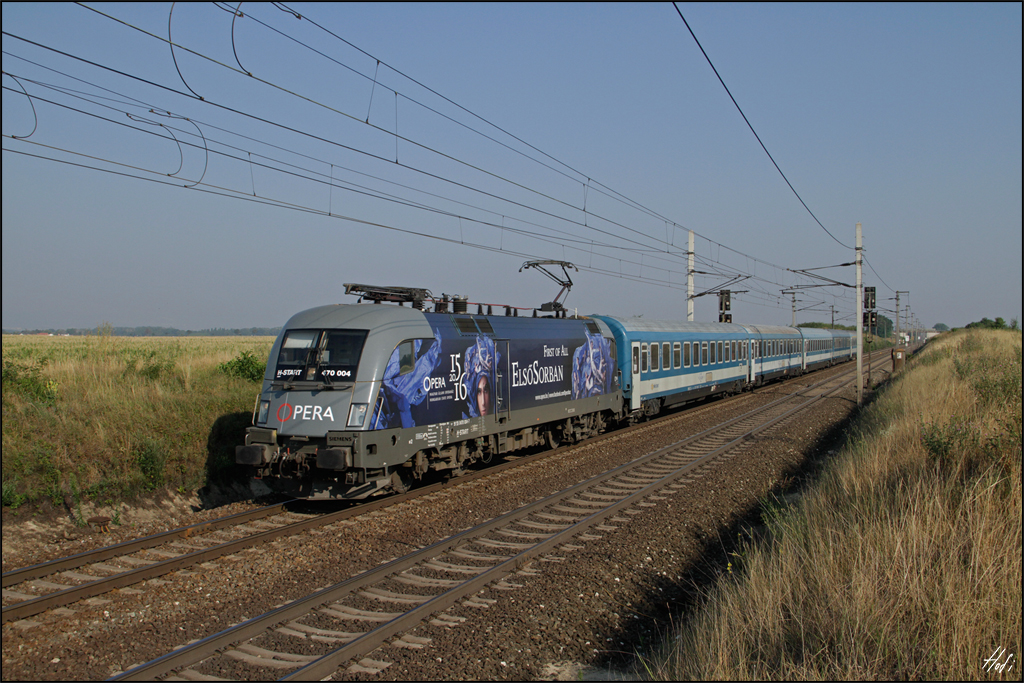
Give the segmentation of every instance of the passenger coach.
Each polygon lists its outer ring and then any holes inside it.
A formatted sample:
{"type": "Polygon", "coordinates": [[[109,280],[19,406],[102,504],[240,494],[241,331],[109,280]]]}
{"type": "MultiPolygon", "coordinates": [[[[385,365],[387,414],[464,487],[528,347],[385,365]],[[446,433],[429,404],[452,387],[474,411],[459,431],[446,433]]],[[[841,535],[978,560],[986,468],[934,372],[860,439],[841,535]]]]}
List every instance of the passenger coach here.
{"type": "Polygon", "coordinates": [[[641,410],[648,416],[656,414],[663,408],[685,401],[721,392],[739,393],[752,380],[748,331],[741,325],[713,323],[685,323],[665,321],[648,321],[638,318],[623,319],[605,316],[593,316],[608,326],[614,337],[618,351],[618,365],[622,373],[623,397],[632,412],[641,410]]]}

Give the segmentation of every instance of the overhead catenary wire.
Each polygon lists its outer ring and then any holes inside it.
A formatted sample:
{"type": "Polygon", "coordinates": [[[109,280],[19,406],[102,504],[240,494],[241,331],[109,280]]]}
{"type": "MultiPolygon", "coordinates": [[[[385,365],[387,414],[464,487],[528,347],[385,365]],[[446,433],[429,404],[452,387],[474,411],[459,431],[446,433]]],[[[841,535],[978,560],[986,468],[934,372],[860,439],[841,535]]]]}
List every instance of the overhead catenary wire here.
{"type": "MultiPolygon", "coordinates": [[[[686,251],[673,244],[673,237],[675,229],[679,228],[684,229],[677,222],[665,220],[667,223],[671,223],[672,231],[666,231],[666,237],[663,241],[639,231],[632,231],[638,235],[642,235],[648,246],[644,246],[645,243],[638,240],[633,240],[633,245],[626,248],[620,246],[616,247],[611,242],[604,242],[604,244],[597,243],[598,248],[615,248],[621,251],[625,251],[639,255],[650,254],[647,256],[642,256],[638,263],[635,259],[632,265],[650,273],[655,269],[659,272],[665,272],[669,273],[668,279],[661,277],[661,282],[666,285],[681,289],[680,284],[671,282],[671,273],[680,274],[680,271],[671,269],[671,266],[667,267],[658,264],[660,260],[664,260],[665,264],[674,263],[686,257],[686,251]]],[[[591,213],[586,206],[580,207],[575,206],[566,202],[562,202],[567,206],[572,206],[583,211],[585,219],[582,222],[574,221],[565,217],[550,213],[547,214],[549,218],[553,220],[564,221],[587,230],[602,230],[594,225],[599,220],[607,220],[599,215],[591,213]],[[588,220],[587,216],[596,220],[588,220]]],[[[569,248],[578,249],[585,244],[588,248],[592,248],[595,244],[594,240],[587,238],[583,238],[577,235],[565,231],[561,231],[562,237],[556,240],[549,240],[549,243],[560,245],[562,249],[569,248]]],[[[721,257],[715,259],[707,258],[702,255],[698,255],[698,262],[705,262],[704,268],[709,271],[721,273],[720,277],[726,279],[731,272],[745,272],[741,269],[721,262],[721,257]]],[[[242,110],[215,103],[212,105],[221,107],[225,110],[243,116],[248,116],[256,120],[273,125],[281,125],[283,129],[303,135],[312,135],[307,131],[303,131],[281,124],[276,123],[242,110]]],[[[385,182],[397,187],[405,188],[407,191],[422,192],[433,197],[446,201],[455,202],[461,205],[470,206],[466,203],[458,200],[453,197],[444,197],[440,194],[430,193],[424,190],[401,184],[391,180],[377,177],[375,182],[385,182]]],[[[771,294],[768,290],[771,286],[775,286],[783,284],[776,275],[774,279],[756,276],[757,280],[764,283],[765,286],[758,285],[758,289],[762,289],[762,293],[755,295],[763,298],[764,301],[776,301],[778,297],[771,294]]],[[[421,203],[411,202],[407,199],[393,195],[386,197],[378,189],[361,188],[367,193],[380,199],[386,199],[389,201],[396,201],[419,208],[426,207],[421,203]]],[[[708,239],[708,243],[714,247],[718,247],[719,252],[723,248],[744,258],[752,259],[754,263],[764,263],[770,268],[781,270],[779,266],[775,266],[755,257],[749,257],[746,255],[719,244],[716,242],[708,239]]],[[[501,230],[509,230],[511,233],[516,231],[505,219],[505,213],[491,209],[477,206],[476,209],[483,211],[488,211],[496,216],[501,215],[501,221],[495,221],[501,230]]],[[[190,97],[188,94],[176,89],[171,89],[151,81],[147,84],[165,89],[183,97],[190,97]]],[[[602,269],[598,268],[594,272],[606,272],[617,276],[631,278],[637,277],[627,273],[615,272],[607,268],[602,269]]],[[[555,232],[559,232],[557,227],[548,224],[543,224],[539,222],[532,222],[537,228],[555,232]]],[[[603,230],[606,237],[618,240],[630,239],[620,234],[607,230],[603,230]]],[[[588,178],[586,178],[586,182],[584,186],[593,189],[601,184],[588,178]]],[[[277,146],[280,149],[290,154],[296,154],[301,155],[302,153],[297,150],[289,149],[283,147],[277,146]]],[[[538,233],[531,231],[520,231],[518,232],[530,234],[531,238],[537,238],[543,236],[538,233]]],[[[626,228],[629,227],[620,222],[611,222],[610,227],[626,228]]],[[[658,278],[650,277],[639,277],[637,281],[653,282],[658,278]]],[[[439,238],[435,235],[414,231],[405,231],[428,237],[439,238]]],[[[522,208],[532,211],[536,211],[539,207],[531,206],[521,203],[522,208]]],[[[464,217],[466,214],[454,212],[442,212],[439,213],[445,213],[452,216],[464,217]]],[[[325,159],[317,159],[316,161],[327,164],[334,166],[334,161],[325,159]]],[[[501,201],[507,201],[507,198],[498,196],[493,194],[486,195],[501,201]]],[[[302,167],[302,173],[314,174],[313,170],[307,167],[302,167]]],[[[278,168],[272,165],[266,165],[266,167],[277,172],[285,172],[278,168]]],[[[368,174],[364,174],[360,171],[353,169],[348,169],[354,173],[359,173],[367,177],[372,177],[368,174]]],[[[466,189],[473,191],[480,191],[480,188],[470,187],[461,185],[466,189]]],[[[315,179],[318,182],[323,182],[327,176],[321,174],[319,178],[315,179]]],[[[313,213],[322,213],[321,211],[307,207],[303,207],[313,213]]],[[[336,187],[333,177],[326,181],[333,187],[336,187]]],[[[286,164],[283,160],[279,159],[272,162],[275,164],[286,164]]],[[[511,217],[512,221],[523,221],[523,218],[511,217]]],[[[362,220],[364,224],[374,225],[374,221],[368,221],[362,220]]],[[[348,183],[349,187],[343,188],[347,190],[358,186],[348,183]]],[[[234,135],[241,135],[241,133],[234,131],[227,131],[234,135]]],[[[640,207],[642,206],[632,201],[631,206],[640,207]]],[[[492,249],[488,245],[480,245],[480,248],[485,248],[492,249]]],[[[500,249],[497,251],[502,251],[508,253],[512,253],[510,250],[500,249]]],[[[256,155],[256,152],[250,150],[245,153],[256,155]]],[[[431,177],[446,181],[449,179],[439,178],[435,175],[431,177]]],[[[133,77],[122,72],[117,72],[124,76],[133,77]]],[[[242,73],[232,67],[227,67],[236,72],[242,73]]],[[[541,163],[532,157],[527,157],[536,162],[541,163]]],[[[351,150],[360,153],[365,153],[361,150],[351,150]]],[[[436,207],[429,207],[429,210],[437,210],[436,207]]],[[[505,145],[506,148],[515,151],[510,146],[505,145]]],[[[215,185],[205,184],[209,187],[218,187],[215,185]]],[[[539,256],[535,254],[523,254],[529,256],[539,256]]],[[[307,182],[314,178],[304,178],[307,182]]],[[[204,100],[204,103],[210,105],[210,102],[204,100]]],[[[271,159],[265,155],[261,158],[271,159]]],[[[417,172],[421,172],[416,169],[409,169],[417,172]]],[[[231,193],[235,190],[224,190],[231,193]]],[[[227,145],[227,143],[220,142],[219,144],[227,145]]],[[[402,98],[408,98],[403,93],[402,98]]],[[[428,146],[423,146],[427,149],[432,149],[428,146]]],[[[204,127],[212,124],[205,123],[204,127]]],[[[480,222],[475,218],[469,219],[480,222]]],[[[580,173],[573,169],[573,173],[580,173]]],[[[700,235],[697,235],[703,239],[707,239],[700,235]]],[[[323,139],[316,136],[312,136],[318,139],[323,139]]],[[[487,125],[493,125],[489,121],[487,125]]],[[[267,143],[260,141],[262,145],[267,143]]],[[[241,146],[236,149],[242,150],[241,146]]],[[[343,144],[339,146],[346,148],[343,144]]],[[[543,154],[539,149],[537,152],[543,154]]],[[[498,141],[496,141],[500,144],[505,144],[498,141]]],[[[496,175],[492,174],[495,177],[501,177],[496,175]]],[[[206,188],[201,191],[208,191],[206,188]]],[[[547,168],[552,168],[548,164],[547,168]]],[[[253,139],[250,135],[249,139],[253,139]]],[[[8,151],[6,147],[4,151],[8,151]]]]}
{"type": "Polygon", "coordinates": [[[846,249],[852,249],[833,235],[817,218],[801,197],[766,147],[719,73],[712,62],[683,15],[676,2],[672,2],[674,7],[702,53],[726,92],[762,148],[793,193],[818,225],[835,241],[846,249]]]}
{"type": "MultiPolygon", "coordinates": [[[[137,77],[125,73],[115,69],[101,65],[95,63],[67,53],[36,43],[33,41],[26,41],[44,49],[50,50],[71,58],[76,59],[97,67],[111,71],[120,75],[126,76],[130,78],[133,78],[164,89],[176,94],[191,98],[192,96],[186,94],[169,87],[153,83],[145,79],[141,79],[137,77]]],[[[263,118],[241,112],[233,108],[218,104],[218,103],[207,100],[203,100],[204,103],[213,106],[227,110],[234,113],[239,113],[243,115],[249,116],[258,120],[280,126],[288,130],[303,133],[302,131],[298,131],[294,128],[271,122],[263,118]]],[[[580,223],[558,216],[549,213],[547,214],[560,220],[566,220],[569,222],[574,222],[578,225],[580,223]]],[[[600,230],[593,226],[586,226],[593,230],[607,234],[611,234],[604,231],[600,230]]],[[[483,192],[481,193],[500,199],[504,199],[490,193],[483,192]]],[[[684,252],[676,250],[675,254],[680,257],[684,256],[684,252]]],[[[350,147],[338,143],[342,148],[351,149],[350,147]]],[[[722,245],[717,245],[721,248],[731,249],[722,245]]],[[[712,240],[708,241],[716,245],[718,244],[712,240]]],[[[317,139],[326,141],[325,139],[317,137],[317,139]]],[[[24,40],[17,36],[11,36],[19,39],[24,40]]],[[[754,257],[748,257],[757,260],[761,260],[754,257]]],[[[619,236],[615,236],[620,239],[625,239],[619,236]]],[[[600,216],[591,214],[599,218],[600,216]]],[[[471,190],[476,188],[467,188],[471,190]]],[[[671,254],[673,252],[666,252],[671,254]]],[[[627,240],[628,241],[634,241],[632,240],[627,240]]],[[[138,100],[133,100],[138,102],[138,100]]]]}
{"type": "MultiPolygon", "coordinates": [[[[218,103],[208,98],[203,98],[142,78],[97,63],[9,33],[5,31],[3,34],[36,46],[111,72],[122,76],[136,80],[186,98],[200,101],[210,106],[232,113],[247,117],[260,122],[277,127],[290,132],[309,137],[316,141],[335,146],[359,154],[390,163],[391,160],[357,148],[283,124],[218,103]]],[[[610,235],[607,231],[602,230],[591,224],[590,225],[506,198],[493,193],[445,178],[437,174],[405,164],[396,164],[402,167],[436,180],[464,189],[472,191],[561,220],[569,222],[594,231],[610,235]]],[[[616,227],[620,227],[649,239],[650,237],[623,224],[591,212],[590,216],[604,220],[616,227]]],[[[165,40],[141,29],[135,29],[159,40],[165,40]]],[[[618,239],[640,244],[635,240],[616,235],[618,239]]],[[[406,138],[401,138],[428,150],[433,151],[429,148],[406,138]]],[[[565,202],[559,202],[570,208],[577,208],[565,202]]],[[[521,184],[513,183],[519,187],[530,190],[521,184]]],[[[488,174],[499,179],[502,178],[494,174],[488,174]]],[[[225,67],[237,72],[232,66],[225,67]]],[[[449,159],[453,157],[439,153],[449,159]]],[[[330,108],[332,112],[337,110],[330,108]]],[[[350,118],[354,118],[346,114],[350,118]]]]}

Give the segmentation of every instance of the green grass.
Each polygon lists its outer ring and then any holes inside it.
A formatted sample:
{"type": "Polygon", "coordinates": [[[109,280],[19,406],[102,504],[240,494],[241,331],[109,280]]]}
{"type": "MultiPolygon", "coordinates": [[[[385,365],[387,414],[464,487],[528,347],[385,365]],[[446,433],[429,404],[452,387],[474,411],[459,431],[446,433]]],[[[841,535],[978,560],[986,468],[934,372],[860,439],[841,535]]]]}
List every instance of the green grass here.
{"type": "Polygon", "coordinates": [[[164,488],[191,491],[232,477],[234,445],[243,441],[272,339],[259,337],[133,338],[108,336],[80,337],[3,336],[2,451],[3,505],[11,508],[45,500],[67,507],[85,499],[106,505],[164,488]]]}

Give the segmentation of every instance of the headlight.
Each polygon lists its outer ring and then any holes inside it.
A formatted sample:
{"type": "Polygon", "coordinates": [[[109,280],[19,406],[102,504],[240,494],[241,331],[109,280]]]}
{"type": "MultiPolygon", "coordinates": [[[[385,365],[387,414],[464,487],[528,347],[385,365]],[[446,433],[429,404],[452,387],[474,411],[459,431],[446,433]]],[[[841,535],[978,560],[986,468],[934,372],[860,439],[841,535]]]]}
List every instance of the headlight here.
{"type": "Polygon", "coordinates": [[[368,406],[368,404],[362,403],[351,405],[347,426],[350,427],[359,427],[363,426],[368,406]]]}
{"type": "Polygon", "coordinates": [[[270,400],[264,400],[260,402],[257,423],[261,425],[266,423],[269,416],[270,404],[270,400]]]}

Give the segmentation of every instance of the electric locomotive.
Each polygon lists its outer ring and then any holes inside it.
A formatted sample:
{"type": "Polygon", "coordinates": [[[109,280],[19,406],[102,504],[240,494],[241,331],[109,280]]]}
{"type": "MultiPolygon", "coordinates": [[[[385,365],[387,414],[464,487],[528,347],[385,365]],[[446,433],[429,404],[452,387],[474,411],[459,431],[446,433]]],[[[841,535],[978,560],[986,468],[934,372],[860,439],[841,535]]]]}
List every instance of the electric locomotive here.
{"type": "Polygon", "coordinates": [[[383,492],[402,491],[432,470],[458,474],[471,463],[541,443],[552,446],[593,436],[624,411],[613,336],[607,325],[599,320],[558,317],[534,318],[468,313],[464,299],[456,298],[452,312],[446,302],[433,313],[421,310],[428,291],[345,285],[373,300],[399,302],[399,306],[362,304],[324,306],[300,312],[287,321],[272,348],[263,385],[244,446],[236,447],[236,463],[249,467],[280,492],[308,499],[360,499],[383,492]]]}

